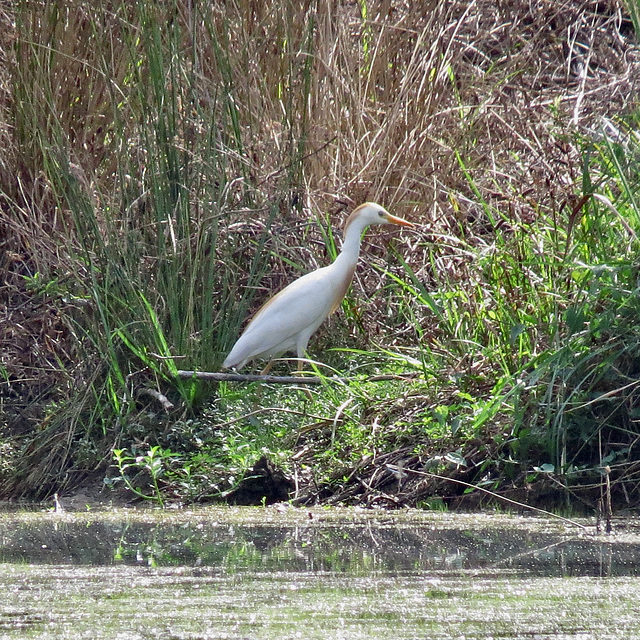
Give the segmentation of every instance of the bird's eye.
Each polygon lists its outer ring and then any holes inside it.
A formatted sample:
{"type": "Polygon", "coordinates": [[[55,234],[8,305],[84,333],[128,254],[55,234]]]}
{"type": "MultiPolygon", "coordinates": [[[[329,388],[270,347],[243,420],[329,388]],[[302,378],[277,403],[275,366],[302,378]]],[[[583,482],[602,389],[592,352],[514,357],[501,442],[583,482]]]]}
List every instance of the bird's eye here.
{"type": "Polygon", "coordinates": [[[378,213],[379,217],[383,218],[384,216],[384,212],[381,210],[379,210],[378,213]]]}

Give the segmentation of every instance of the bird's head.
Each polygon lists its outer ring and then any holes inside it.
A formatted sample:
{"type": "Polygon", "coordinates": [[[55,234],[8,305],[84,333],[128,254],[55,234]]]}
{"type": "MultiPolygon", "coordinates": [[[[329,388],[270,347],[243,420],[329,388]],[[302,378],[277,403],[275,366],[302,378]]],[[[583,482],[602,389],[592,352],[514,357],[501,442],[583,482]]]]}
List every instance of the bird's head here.
{"type": "Polygon", "coordinates": [[[345,227],[345,234],[347,228],[352,224],[357,222],[357,226],[362,229],[370,225],[379,224],[392,224],[412,227],[416,226],[401,218],[392,215],[383,207],[375,203],[367,202],[357,207],[351,214],[347,220],[345,227]]]}

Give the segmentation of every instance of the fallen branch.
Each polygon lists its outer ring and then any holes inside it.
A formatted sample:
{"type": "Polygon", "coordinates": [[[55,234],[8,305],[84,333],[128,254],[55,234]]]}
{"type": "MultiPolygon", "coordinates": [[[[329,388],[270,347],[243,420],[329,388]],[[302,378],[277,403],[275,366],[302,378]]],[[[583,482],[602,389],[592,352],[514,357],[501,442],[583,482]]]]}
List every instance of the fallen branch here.
{"type": "MultiPolygon", "coordinates": [[[[248,374],[217,372],[207,372],[183,370],[178,370],[177,375],[181,378],[193,378],[216,381],[243,382],[259,382],[275,384],[308,384],[317,385],[330,378],[325,379],[317,377],[261,375],[257,374],[248,374]]],[[[337,380],[344,381],[344,379],[338,378],[337,380]]]]}
{"type": "MultiPolygon", "coordinates": [[[[215,381],[242,382],[259,382],[271,384],[295,384],[318,385],[330,382],[348,383],[355,379],[352,378],[334,376],[328,377],[307,376],[303,374],[295,376],[283,376],[233,373],[219,372],[206,372],[183,370],[178,370],[177,375],[181,378],[194,378],[215,381]]],[[[388,380],[403,380],[407,381],[416,378],[418,374],[408,373],[409,374],[397,375],[393,374],[372,376],[364,380],[367,382],[376,382],[388,380]]]]}

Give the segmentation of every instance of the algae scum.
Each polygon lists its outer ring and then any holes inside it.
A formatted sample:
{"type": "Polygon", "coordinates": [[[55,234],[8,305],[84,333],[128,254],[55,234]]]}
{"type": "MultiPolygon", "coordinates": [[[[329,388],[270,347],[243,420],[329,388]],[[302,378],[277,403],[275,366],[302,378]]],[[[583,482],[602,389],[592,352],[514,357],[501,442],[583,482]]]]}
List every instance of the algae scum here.
{"type": "Polygon", "coordinates": [[[83,514],[25,513],[0,515],[0,638],[185,639],[309,639],[482,638],[627,639],[640,637],[640,536],[633,533],[633,521],[609,537],[556,521],[500,515],[474,516],[417,512],[378,513],[355,510],[278,510],[249,508],[154,513],[123,510],[83,514]]]}

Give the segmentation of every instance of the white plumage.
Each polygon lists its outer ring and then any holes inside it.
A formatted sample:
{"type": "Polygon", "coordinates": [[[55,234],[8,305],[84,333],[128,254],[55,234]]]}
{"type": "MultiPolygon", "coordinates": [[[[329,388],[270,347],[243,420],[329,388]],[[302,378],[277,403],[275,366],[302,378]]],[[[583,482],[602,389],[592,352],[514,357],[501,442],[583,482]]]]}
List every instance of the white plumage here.
{"type": "Polygon", "coordinates": [[[298,358],[303,358],[310,338],[324,320],[338,308],[349,287],[358,261],[362,232],[369,226],[375,224],[393,224],[407,226],[415,225],[390,214],[382,206],[372,203],[366,203],[356,208],[348,218],[345,226],[343,246],[341,252],[332,264],[302,276],[286,287],[265,303],[251,320],[223,363],[223,367],[240,369],[249,361],[255,359],[271,360],[289,351],[296,351],[298,358]]]}

